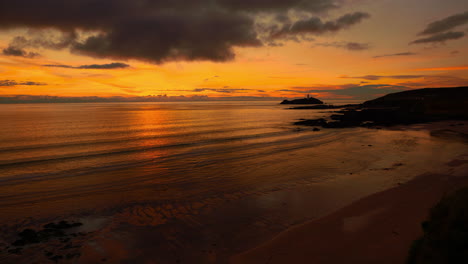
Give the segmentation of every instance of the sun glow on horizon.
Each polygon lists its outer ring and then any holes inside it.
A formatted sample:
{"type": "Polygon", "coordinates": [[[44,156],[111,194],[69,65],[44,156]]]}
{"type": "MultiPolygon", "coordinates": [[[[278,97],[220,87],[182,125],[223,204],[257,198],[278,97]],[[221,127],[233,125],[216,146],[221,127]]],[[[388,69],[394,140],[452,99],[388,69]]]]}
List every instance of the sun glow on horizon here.
{"type": "MultiPolygon", "coordinates": [[[[404,11],[396,24],[399,28],[385,31],[390,18],[386,11],[390,4],[397,10],[404,10],[409,4],[401,0],[392,3],[354,3],[353,9],[363,11],[353,13],[338,9],[329,11],[321,16],[322,21],[335,21],[331,17],[340,17],[350,25],[335,24],[339,29],[315,33],[292,35],[275,42],[264,41],[259,45],[245,45],[251,47],[238,47],[232,44],[233,59],[219,62],[208,59],[195,59],[191,61],[172,59],[158,63],[143,59],[127,58],[118,54],[97,56],[86,53],[55,46],[66,40],[64,36],[51,40],[36,40],[35,45],[27,42],[27,37],[37,37],[38,32],[22,27],[0,31],[0,74],[0,96],[19,95],[82,96],[121,96],[125,97],[158,95],[179,96],[240,97],[302,97],[308,93],[319,98],[350,98],[361,99],[369,96],[368,89],[376,89],[375,94],[380,94],[382,88],[397,90],[431,87],[460,86],[468,85],[468,68],[466,58],[468,51],[468,39],[456,36],[457,40],[445,40],[424,45],[412,44],[417,35],[430,21],[441,20],[461,9],[459,4],[447,5],[438,4],[439,9],[429,8],[416,17],[404,11]],[[361,88],[363,93],[359,94],[355,88],[361,88]],[[21,48],[14,49],[12,42],[21,48]],[[347,93],[346,89],[355,89],[347,93]]],[[[260,21],[271,22],[269,17],[260,21]]],[[[421,42],[433,40],[418,39],[421,42]]]]}

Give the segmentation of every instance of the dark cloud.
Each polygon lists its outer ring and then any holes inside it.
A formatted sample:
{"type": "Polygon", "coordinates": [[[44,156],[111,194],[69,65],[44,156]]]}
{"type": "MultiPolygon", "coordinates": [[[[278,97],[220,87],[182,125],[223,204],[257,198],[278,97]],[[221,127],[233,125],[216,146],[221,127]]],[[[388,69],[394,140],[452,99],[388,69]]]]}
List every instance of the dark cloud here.
{"type": "Polygon", "coordinates": [[[269,15],[273,17],[284,17],[281,21],[276,19],[274,23],[289,23],[288,14],[292,11],[298,11],[310,18],[294,22],[288,29],[287,35],[311,33],[316,34],[341,30],[359,22],[369,14],[359,12],[343,16],[333,21],[318,23],[314,16],[340,6],[344,0],[140,0],[136,1],[124,0],[69,0],[65,2],[61,0],[38,1],[34,0],[14,0],[0,3],[0,28],[6,29],[17,28],[26,28],[30,31],[24,36],[19,36],[12,41],[12,47],[19,49],[30,47],[37,47],[51,49],[68,49],[75,53],[99,58],[122,59],[135,59],[157,63],[174,60],[199,60],[226,61],[234,58],[234,47],[256,47],[269,44],[262,39],[256,23],[256,15],[269,15]]]}
{"type": "MultiPolygon", "coordinates": [[[[325,11],[339,7],[339,3],[344,1],[317,0],[219,0],[218,3],[227,8],[235,10],[260,11],[286,11],[294,9],[299,10],[303,10],[317,13],[320,12],[325,11]]],[[[281,18],[285,18],[284,16],[281,18]]]]}
{"type": "Polygon", "coordinates": [[[359,84],[351,83],[350,84],[334,85],[324,85],[306,86],[299,86],[291,87],[292,89],[307,90],[305,91],[316,90],[320,90],[341,89],[345,89],[354,87],[359,86],[359,84]]]}
{"type": "MultiPolygon", "coordinates": [[[[359,86],[361,85],[343,86],[337,86],[336,88],[326,89],[315,89],[312,86],[311,89],[305,90],[296,90],[292,89],[280,90],[281,91],[291,92],[305,94],[319,94],[326,95],[331,98],[349,97],[355,99],[364,99],[362,100],[370,99],[386,94],[404,90],[408,90],[409,88],[405,86],[384,84],[378,84],[374,85],[367,85],[359,86]]],[[[295,87],[298,88],[306,88],[304,87],[295,87]]]]}
{"type": "Polygon", "coordinates": [[[312,17],[307,19],[299,20],[292,24],[287,24],[280,28],[273,28],[269,36],[273,39],[282,38],[303,34],[313,34],[318,35],[331,32],[336,32],[347,28],[362,21],[362,20],[370,17],[369,13],[358,12],[347,14],[335,20],[331,21],[323,22],[320,18],[316,17],[312,17]]]}
{"type": "Polygon", "coordinates": [[[439,43],[443,43],[449,40],[454,40],[462,38],[466,35],[465,32],[459,31],[450,31],[457,27],[468,23],[468,11],[458,14],[453,15],[443,19],[431,23],[418,35],[428,36],[417,39],[409,44],[439,43]]]}
{"type": "Polygon", "coordinates": [[[367,98],[377,96],[382,94],[386,94],[409,89],[407,88],[409,87],[393,85],[385,84],[377,84],[375,85],[366,85],[362,86],[354,87],[338,90],[334,90],[322,91],[323,92],[329,92],[338,95],[344,95],[356,97],[360,97],[367,98]]]}
{"type": "Polygon", "coordinates": [[[468,11],[466,11],[466,12],[450,16],[441,20],[435,21],[429,24],[420,34],[421,35],[426,35],[439,34],[444,32],[449,31],[461,25],[468,23],[468,11]]]}
{"type": "Polygon", "coordinates": [[[417,53],[411,52],[400,52],[402,53],[387,54],[374,56],[373,58],[380,58],[387,57],[404,56],[408,56],[417,55],[417,53]]]}
{"type": "Polygon", "coordinates": [[[468,83],[468,79],[466,78],[454,76],[446,75],[428,75],[422,80],[418,80],[417,82],[409,81],[397,84],[407,86],[412,88],[416,88],[439,87],[447,87],[466,86],[468,83]]]}
{"type": "Polygon", "coordinates": [[[78,69],[117,69],[130,67],[130,65],[123,63],[111,63],[109,64],[99,64],[83,65],[78,67],[78,69]]]}
{"type": "Polygon", "coordinates": [[[195,92],[200,92],[209,91],[221,93],[237,93],[242,92],[251,91],[251,89],[235,88],[230,88],[226,86],[227,87],[219,88],[197,88],[190,91],[195,92]]]}
{"type": "Polygon", "coordinates": [[[60,50],[69,47],[77,39],[78,35],[75,31],[65,32],[57,32],[50,30],[36,30],[32,29],[28,31],[28,38],[21,36],[16,37],[11,41],[10,46],[18,48],[24,48],[28,47],[39,48],[43,48],[55,50],[60,50]]]}
{"type": "Polygon", "coordinates": [[[343,47],[349,50],[363,50],[370,49],[370,45],[367,43],[366,43],[349,42],[343,47]]]}
{"type": "Polygon", "coordinates": [[[233,46],[260,46],[261,42],[257,38],[251,18],[242,14],[230,14],[226,12],[219,12],[201,11],[184,14],[170,14],[147,18],[141,18],[130,23],[123,23],[114,30],[87,38],[85,41],[76,43],[72,48],[74,52],[101,58],[107,58],[126,59],[130,58],[144,60],[159,63],[170,60],[186,60],[190,61],[197,60],[226,61],[234,58],[233,46]]]}
{"type": "Polygon", "coordinates": [[[425,75],[392,75],[388,76],[372,75],[367,75],[363,76],[357,76],[353,77],[345,76],[340,77],[340,78],[347,79],[356,79],[371,80],[390,79],[414,79],[426,77],[425,75]]]}
{"type": "Polygon", "coordinates": [[[67,68],[72,69],[120,69],[130,67],[130,65],[122,63],[117,63],[113,62],[115,63],[103,64],[96,64],[86,65],[76,66],[53,64],[48,64],[42,66],[51,67],[67,68]]]}
{"type": "Polygon", "coordinates": [[[14,47],[15,46],[10,46],[4,49],[3,48],[2,54],[6,56],[14,56],[28,58],[32,58],[40,56],[40,54],[38,53],[32,52],[28,52],[20,48],[14,47]]]}
{"type": "Polygon", "coordinates": [[[434,43],[442,43],[449,40],[454,40],[462,38],[466,35],[464,32],[454,32],[450,31],[450,32],[441,33],[433,35],[429,37],[417,39],[409,44],[415,44],[434,43]]]}
{"type": "Polygon", "coordinates": [[[333,42],[329,43],[320,43],[315,45],[329,47],[333,47],[345,49],[353,51],[356,51],[367,50],[371,48],[370,44],[366,43],[350,42],[333,42]]]}
{"type": "Polygon", "coordinates": [[[19,81],[9,80],[0,80],[0,86],[3,87],[8,87],[24,85],[25,86],[37,86],[46,85],[45,83],[29,81],[17,82],[19,81]]]}

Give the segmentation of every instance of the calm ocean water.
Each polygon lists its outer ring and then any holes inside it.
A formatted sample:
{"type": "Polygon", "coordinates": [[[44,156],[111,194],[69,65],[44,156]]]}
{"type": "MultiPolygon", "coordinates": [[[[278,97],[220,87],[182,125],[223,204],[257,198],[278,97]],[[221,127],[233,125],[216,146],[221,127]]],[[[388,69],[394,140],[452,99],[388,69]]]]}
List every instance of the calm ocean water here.
{"type": "MultiPolygon", "coordinates": [[[[26,228],[39,229],[46,223],[64,220],[83,222],[83,232],[91,232],[83,238],[76,238],[72,244],[82,245],[80,263],[96,263],[105,258],[111,263],[179,263],[228,263],[230,256],[256,246],[289,227],[324,215],[362,197],[403,183],[418,175],[444,168],[446,162],[466,152],[466,144],[459,141],[435,137],[426,129],[418,129],[417,125],[408,130],[352,128],[346,129],[323,129],[315,133],[311,127],[299,127],[292,124],[296,119],[328,117],[331,111],[319,110],[291,110],[277,102],[193,102],[189,103],[113,103],[0,105],[0,246],[16,241],[18,233],[26,228]]],[[[63,245],[47,244],[28,247],[19,262],[17,256],[0,250],[0,263],[44,263],[44,249],[60,252],[63,245]]]]}
{"type": "Polygon", "coordinates": [[[320,110],[289,110],[276,102],[193,102],[189,103],[132,103],[45,104],[0,105],[0,118],[2,125],[0,132],[0,207],[6,212],[20,208],[28,208],[35,212],[51,210],[61,210],[65,207],[70,207],[70,201],[83,200],[95,203],[121,203],[145,200],[167,200],[206,196],[216,192],[234,192],[239,190],[271,187],[289,180],[284,171],[295,169],[288,167],[287,152],[312,147],[336,139],[340,133],[300,131],[290,123],[299,118],[316,118],[329,115],[320,110]]]}

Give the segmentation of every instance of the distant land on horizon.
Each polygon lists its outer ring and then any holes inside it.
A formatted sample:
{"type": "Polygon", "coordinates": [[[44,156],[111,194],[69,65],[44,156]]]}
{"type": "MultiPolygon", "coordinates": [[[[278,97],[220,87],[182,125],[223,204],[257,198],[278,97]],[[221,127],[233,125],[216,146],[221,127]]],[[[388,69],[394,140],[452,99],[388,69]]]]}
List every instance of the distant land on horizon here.
{"type": "Polygon", "coordinates": [[[280,97],[263,97],[245,96],[223,97],[193,96],[147,96],[127,97],[119,96],[103,97],[93,96],[73,97],[51,96],[15,95],[17,96],[6,96],[0,97],[0,104],[10,104],[33,103],[101,103],[110,102],[108,103],[117,102],[192,102],[215,101],[279,101],[285,99],[280,97]]]}
{"type": "MultiPolygon", "coordinates": [[[[34,103],[101,103],[110,102],[108,103],[117,102],[193,102],[200,101],[198,102],[209,101],[277,101],[280,103],[285,100],[299,100],[305,98],[293,97],[295,98],[275,97],[238,96],[223,97],[195,96],[168,96],[164,95],[142,96],[135,96],[131,97],[117,96],[104,97],[94,96],[77,96],[73,97],[40,95],[14,95],[12,96],[0,96],[0,104],[11,104],[34,103]]],[[[357,98],[316,98],[322,100],[326,104],[327,100],[354,101],[365,101],[379,98],[386,95],[395,93],[387,93],[367,99],[357,98]]],[[[409,89],[404,91],[409,91],[427,89],[434,89],[457,88],[455,87],[432,87],[434,88],[409,89]]],[[[396,94],[403,91],[396,91],[396,94]]]]}

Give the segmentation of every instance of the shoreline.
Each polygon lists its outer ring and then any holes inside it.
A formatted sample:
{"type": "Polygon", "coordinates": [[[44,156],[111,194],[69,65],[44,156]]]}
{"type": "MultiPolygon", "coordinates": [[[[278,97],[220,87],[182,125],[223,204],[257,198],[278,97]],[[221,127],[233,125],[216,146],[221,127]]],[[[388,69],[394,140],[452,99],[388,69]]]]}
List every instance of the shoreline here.
{"type": "MultiPolygon", "coordinates": [[[[230,260],[232,264],[266,263],[270,264],[279,263],[389,263],[404,263],[412,243],[423,234],[420,224],[427,218],[430,209],[445,195],[468,185],[468,152],[460,157],[447,161],[444,168],[434,172],[420,174],[409,181],[398,186],[364,197],[325,216],[297,225],[282,232],[266,242],[256,247],[239,254],[232,256],[230,260]]],[[[456,121],[447,121],[440,123],[420,124],[408,126],[403,125],[389,128],[394,130],[425,129],[431,131],[431,136],[442,137],[446,139],[467,142],[468,129],[464,124],[455,126],[451,123],[464,123],[456,121]]]]}
{"type": "MultiPolygon", "coordinates": [[[[143,203],[129,206],[103,217],[96,211],[81,218],[63,218],[54,220],[80,221],[84,225],[75,231],[85,234],[59,244],[55,240],[25,247],[22,254],[5,256],[10,262],[35,258],[40,263],[44,258],[44,253],[52,252],[66,259],[69,254],[76,263],[87,263],[106,259],[106,263],[120,263],[124,261],[158,261],[162,263],[173,263],[178,260],[182,263],[227,263],[231,256],[276,239],[277,235],[300,226],[304,223],[318,221],[352,202],[399,185],[405,186],[414,176],[429,172],[435,172],[440,176],[449,167],[457,171],[467,165],[464,144],[458,143],[465,137],[453,137],[459,130],[468,129],[468,122],[461,126],[450,126],[461,121],[449,121],[440,123],[393,127],[391,131],[386,129],[378,130],[360,128],[350,129],[340,141],[329,142],[320,148],[309,148],[292,152],[295,158],[291,160],[294,165],[285,170],[285,175],[295,175],[302,171],[302,177],[293,177],[295,184],[290,186],[278,186],[270,191],[244,192],[235,197],[228,194],[190,205],[143,203]],[[316,165],[311,166],[310,161],[327,153],[321,161],[324,170],[312,170],[316,165]],[[330,178],[318,182],[310,181],[320,173],[330,178]],[[71,243],[69,251],[61,250],[71,243]],[[452,129],[457,130],[450,133],[442,132],[452,129]],[[120,254],[114,253],[117,248],[120,254]]],[[[352,229],[361,226],[363,221],[359,216],[348,221],[347,227],[352,229]]],[[[265,177],[271,176],[272,167],[263,172],[265,177]]],[[[383,212],[377,211],[370,214],[371,218],[383,212]]]]}

